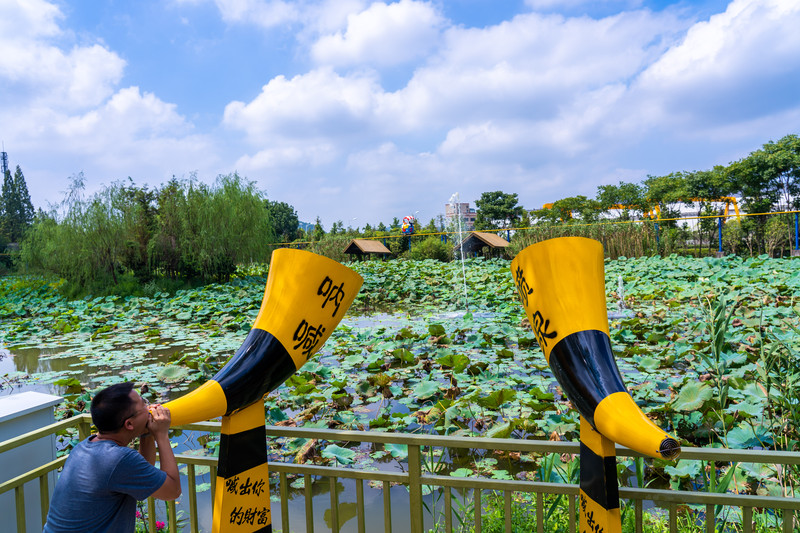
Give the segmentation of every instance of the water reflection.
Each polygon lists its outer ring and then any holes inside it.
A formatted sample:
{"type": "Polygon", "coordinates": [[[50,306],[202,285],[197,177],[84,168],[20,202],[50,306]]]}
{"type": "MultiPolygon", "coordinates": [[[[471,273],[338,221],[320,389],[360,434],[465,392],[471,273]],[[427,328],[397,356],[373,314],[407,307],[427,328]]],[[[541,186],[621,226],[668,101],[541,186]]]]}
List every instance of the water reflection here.
{"type": "MultiPolygon", "coordinates": [[[[47,382],[48,374],[57,376],[56,381],[61,377],[75,377],[86,387],[90,389],[97,387],[99,382],[95,378],[119,371],[121,368],[113,368],[105,362],[98,361],[94,366],[79,355],[67,355],[63,354],[76,346],[65,345],[54,348],[18,347],[10,349],[0,344],[0,396],[15,394],[27,391],[34,391],[58,395],[65,393],[66,387],[47,382]],[[38,376],[46,379],[34,379],[38,376]]],[[[147,350],[141,360],[141,364],[166,364],[172,356],[185,350],[184,346],[177,345],[159,346],[147,350]]],[[[186,392],[177,392],[178,397],[186,392]]]]}

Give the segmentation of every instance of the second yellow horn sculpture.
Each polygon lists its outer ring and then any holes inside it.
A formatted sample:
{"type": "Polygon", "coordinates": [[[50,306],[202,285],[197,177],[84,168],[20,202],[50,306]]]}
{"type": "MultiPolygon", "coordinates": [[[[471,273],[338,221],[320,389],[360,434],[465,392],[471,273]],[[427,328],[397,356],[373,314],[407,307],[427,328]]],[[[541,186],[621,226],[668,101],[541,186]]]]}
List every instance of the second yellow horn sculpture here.
{"type": "Polygon", "coordinates": [[[674,459],[680,452],[679,443],[645,416],[630,396],[622,380],[612,352],[606,307],[603,253],[602,245],[597,241],[576,236],[549,240],[529,246],[517,255],[511,267],[518,293],[538,342],[554,375],[568,398],[581,415],[601,434],[612,441],[652,457],[674,459]]]}

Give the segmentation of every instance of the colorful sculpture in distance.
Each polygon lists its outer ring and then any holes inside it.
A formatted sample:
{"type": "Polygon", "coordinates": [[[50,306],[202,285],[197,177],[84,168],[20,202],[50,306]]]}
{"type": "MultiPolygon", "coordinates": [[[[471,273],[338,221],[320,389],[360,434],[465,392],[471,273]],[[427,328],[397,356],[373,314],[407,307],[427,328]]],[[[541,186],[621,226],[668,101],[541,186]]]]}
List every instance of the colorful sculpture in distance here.
{"type": "Polygon", "coordinates": [[[412,235],[415,231],[414,224],[417,220],[411,215],[404,217],[402,222],[401,231],[402,235],[412,235]]]}
{"type": "Polygon", "coordinates": [[[270,504],[264,398],[293,374],[325,343],[351,305],[363,282],[360,275],[335,261],[309,252],[283,248],[273,252],[266,286],[260,310],[250,331],[240,348],[217,374],[197,389],[184,396],[165,404],[172,413],[172,426],[184,425],[222,416],[222,423],[212,522],[212,532],[268,533],[272,531],[270,504]]]}
{"type": "Polygon", "coordinates": [[[606,533],[619,533],[621,529],[615,443],[655,458],[673,460],[680,454],[680,446],[677,440],[656,426],[636,405],[624,384],[612,352],[605,296],[603,248],[599,241],[579,237],[564,237],[541,242],[527,247],[515,257],[510,266],[520,299],[540,347],[555,377],[572,405],[580,414],[580,531],[602,531],[606,533]]]}

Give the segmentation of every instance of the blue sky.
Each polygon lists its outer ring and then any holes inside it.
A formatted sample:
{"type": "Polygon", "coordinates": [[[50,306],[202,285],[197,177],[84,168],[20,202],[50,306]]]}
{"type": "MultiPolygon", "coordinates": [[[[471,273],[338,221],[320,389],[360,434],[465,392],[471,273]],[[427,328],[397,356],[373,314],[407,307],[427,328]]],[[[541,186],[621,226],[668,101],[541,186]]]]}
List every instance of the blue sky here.
{"type": "Polygon", "coordinates": [[[682,1],[476,0],[372,2],[359,0],[92,0],[0,0],[0,136],[12,166],[22,167],[35,206],[45,208],[60,201],[73,175],[83,171],[87,195],[129,175],[137,184],[157,187],[173,176],[212,183],[217,175],[236,172],[252,181],[273,200],[289,202],[305,222],[320,217],[327,229],[336,219],[354,227],[385,222],[414,213],[424,223],[441,213],[453,193],[472,203],[485,191],[517,192],[521,204],[531,209],[569,195],[595,196],[599,185],[706,168],[740,159],[766,142],[800,130],[800,2],[793,0],[682,1]]]}

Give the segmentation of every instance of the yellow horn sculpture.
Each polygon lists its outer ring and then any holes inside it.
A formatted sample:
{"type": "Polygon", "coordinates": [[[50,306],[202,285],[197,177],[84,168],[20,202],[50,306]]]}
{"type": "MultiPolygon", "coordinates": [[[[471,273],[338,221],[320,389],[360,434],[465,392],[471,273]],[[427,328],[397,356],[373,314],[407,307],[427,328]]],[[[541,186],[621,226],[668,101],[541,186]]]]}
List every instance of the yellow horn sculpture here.
{"type": "Polygon", "coordinates": [[[517,255],[511,266],[517,290],[535,335],[552,371],[568,398],[579,412],[600,434],[617,443],[652,457],[673,459],[681,452],[678,442],[650,421],[633,401],[622,380],[611,349],[605,295],[603,249],[598,241],[577,237],[568,237],[549,240],[529,246],[517,255]]]}
{"type": "Polygon", "coordinates": [[[260,310],[253,326],[240,348],[229,361],[212,379],[187,395],[165,404],[170,409],[172,427],[222,416],[221,430],[212,522],[212,533],[270,533],[272,529],[267,458],[264,397],[299,369],[325,343],[352,303],[363,281],[360,275],[337,262],[309,252],[289,249],[280,249],[273,252],[265,291],[260,310]]]}
{"type": "Polygon", "coordinates": [[[602,531],[606,533],[621,533],[621,517],[616,467],[615,442],[652,457],[674,459],[681,452],[678,442],[659,428],[642,413],[629,394],[622,380],[613,355],[610,341],[605,297],[603,251],[600,242],[583,238],[570,237],[550,240],[529,246],[517,255],[511,266],[518,293],[538,342],[554,375],[572,404],[580,414],[580,531],[602,531]]]}
{"type": "Polygon", "coordinates": [[[279,248],[272,255],[267,283],[260,310],[248,335],[239,349],[229,361],[214,377],[192,392],[164,405],[170,409],[173,427],[232,414],[262,398],[296,372],[327,340],[355,298],[363,281],[359,274],[335,261],[306,251],[279,248]]]}

